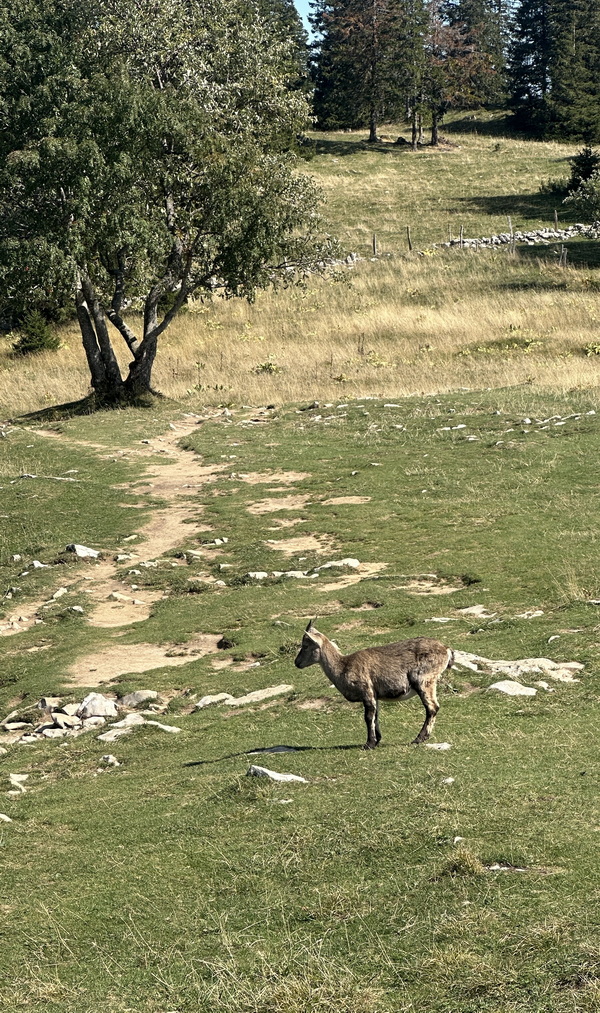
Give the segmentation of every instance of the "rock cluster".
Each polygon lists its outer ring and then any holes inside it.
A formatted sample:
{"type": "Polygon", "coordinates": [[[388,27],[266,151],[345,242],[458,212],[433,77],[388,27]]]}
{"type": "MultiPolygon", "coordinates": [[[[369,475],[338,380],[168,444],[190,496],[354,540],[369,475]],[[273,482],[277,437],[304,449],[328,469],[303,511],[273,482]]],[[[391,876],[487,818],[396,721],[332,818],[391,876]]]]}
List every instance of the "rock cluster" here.
{"type": "Polygon", "coordinates": [[[471,248],[487,248],[510,244],[514,242],[529,245],[547,245],[558,242],[563,242],[575,238],[585,237],[592,239],[600,239],[600,222],[596,222],[591,225],[575,224],[564,229],[543,228],[525,232],[517,231],[501,233],[486,237],[454,239],[435,245],[442,248],[456,247],[471,248]]]}

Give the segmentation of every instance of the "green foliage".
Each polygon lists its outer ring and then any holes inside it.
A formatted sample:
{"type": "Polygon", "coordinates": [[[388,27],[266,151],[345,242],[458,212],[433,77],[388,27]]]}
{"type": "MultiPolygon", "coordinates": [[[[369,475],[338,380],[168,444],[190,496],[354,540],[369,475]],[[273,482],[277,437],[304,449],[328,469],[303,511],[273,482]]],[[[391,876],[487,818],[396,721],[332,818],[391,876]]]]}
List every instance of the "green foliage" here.
{"type": "Polygon", "coordinates": [[[252,368],[252,372],[256,374],[265,374],[274,375],[282,372],[282,367],[278,365],[273,355],[269,355],[267,360],[257,364],[252,368]]]}
{"type": "Polygon", "coordinates": [[[29,310],[24,316],[19,328],[19,336],[13,347],[14,351],[21,355],[25,355],[47,351],[57,350],[60,346],[60,338],[57,332],[47,321],[39,310],[29,310]]]}
{"type": "Polygon", "coordinates": [[[282,281],[324,259],[331,245],[320,233],[317,192],[309,177],[296,173],[295,143],[309,123],[306,97],[291,85],[298,47],[275,13],[261,19],[243,0],[159,0],[149,12],[125,2],[18,0],[0,12],[0,87],[3,97],[0,149],[0,271],[21,298],[42,280],[46,289],[55,286],[57,273],[77,298],[79,319],[94,387],[120,388],[121,374],[106,331],[108,318],[135,357],[128,380],[148,384],[158,338],[190,296],[208,296],[215,292],[252,299],[258,289],[282,281]],[[139,338],[126,326],[122,314],[129,303],[144,309],[144,327],[139,338]]]}
{"type": "Polygon", "coordinates": [[[571,158],[571,174],[567,189],[571,192],[577,190],[582,183],[587,181],[593,176],[600,171],[600,152],[593,148],[589,145],[585,145],[576,155],[571,158]]]}
{"type": "Polygon", "coordinates": [[[584,351],[585,355],[589,357],[597,355],[600,355],[600,342],[590,342],[584,346],[584,351]]]}
{"type": "Polygon", "coordinates": [[[586,180],[582,181],[577,189],[564,199],[564,203],[570,207],[587,222],[592,223],[600,221],[600,172],[596,171],[593,175],[586,180]]]}

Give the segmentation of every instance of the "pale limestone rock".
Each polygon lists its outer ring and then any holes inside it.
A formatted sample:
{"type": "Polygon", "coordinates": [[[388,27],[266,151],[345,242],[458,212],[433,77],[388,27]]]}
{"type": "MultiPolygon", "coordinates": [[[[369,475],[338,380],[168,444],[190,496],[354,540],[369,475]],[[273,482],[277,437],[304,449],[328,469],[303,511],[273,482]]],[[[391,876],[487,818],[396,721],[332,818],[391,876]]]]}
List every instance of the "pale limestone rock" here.
{"type": "Polygon", "coordinates": [[[66,551],[72,552],[76,554],[78,558],[96,558],[99,556],[99,552],[91,548],[76,543],[72,543],[66,546],[66,551]]]}
{"type": "Polygon", "coordinates": [[[438,751],[446,751],[452,748],[450,743],[444,742],[439,743],[425,743],[426,748],[432,749],[438,751]]]}
{"type": "Polygon", "coordinates": [[[139,690],[125,695],[120,702],[122,706],[129,708],[137,707],[137,706],[150,700],[155,700],[159,697],[157,691],[151,690],[139,690]]]}
{"type": "Polygon", "coordinates": [[[503,680],[489,686],[488,689],[497,691],[510,696],[527,696],[531,697],[536,695],[537,691],[534,687],[528,687],[511,680],[503,680]]]}
{"type": "Polygon", "coordinates": [[[203,709],[214,704],[229,703],[235,699],[231,694],[225,693],[220,693],[213,695],[208,695],[201,698],[196,705],[196,709],[203,709]]]}
{"type": "Polygon", "coordinates": [[[92,692],[83,700],[77,711],[77,716],[83,718],[87,718],[100,716],[105,717],[116,717],[118,712],[115,702],[102,694],[92,692]]]}
{"type": "Polygon", "coordinates": [[[248,769],[247,776],[255,776],[266,777],[272,780],[284,782],[295,782],[308,783],[306,779],[298,775],[281,773],[273,771],[267,768],[256,765],[251,765],[248,769]]]}
{"type": "Polygon", "coordinates": [[[225,701],[228,706],[242,706],[248,704],[256,703],[268,699],[293,691],[294,687],[288,684],[281,684],[276,686],[254,691],[249,693],[244,696],[225,701]]]}

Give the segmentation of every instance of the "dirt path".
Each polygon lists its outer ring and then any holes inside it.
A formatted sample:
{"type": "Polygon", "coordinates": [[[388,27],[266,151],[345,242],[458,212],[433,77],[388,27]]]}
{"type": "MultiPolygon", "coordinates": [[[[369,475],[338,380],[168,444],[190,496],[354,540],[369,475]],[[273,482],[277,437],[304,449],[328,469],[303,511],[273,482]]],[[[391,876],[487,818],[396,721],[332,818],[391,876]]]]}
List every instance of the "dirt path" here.
{"type": "MultiPolygon", "coordinates": [[[[135,588],[135,575],[118,576],[124,560],[116,561],[119,554],[129,556],[132,571],[144,564],[155,561],[188,540],[192,531],[209,530],[200,520],[202,508],[193,497],[197,490],[212,481],[226,465],[203,466],[195,453],[181,449],[178,444],[181,439],[194,431],[196,422],[171,422],[166,434],[144,441],[143,447],[111,449],[110,456],[125,455],[148,459],[145,468],[135,483],[129,483],[119,488],[140,490],[140,477],[144,488],[152,498],[164,501],[166,505],[153,510],[149,520],[138,528],[134,548],[129,540],[126,546],[119,547],[114,558],[89,563],[84,574],[80,569],[74,579],[60,585],[81,595],[89,625],[113,629],[145,621],[149,617],[152,605],[163,597],[163,591],[135,588]],[[157,461],[157,454],[165,455],[163,461],[157,461]]],[[[166,664],[183,664],[197,654],[194,640],[188,652],[168,657],[170,648],[153,645],[140,645],[130,649],[131,656],[118,661],[115,652],[122,654],[123,648],[110,648],[97,654],[98,665],[89,657],[75,663],[69,671],[69,677],[83,685],[99,684],[127,671],[144,671],[166,664]]],[[[47,597],[22,605],[0,625],[0,637],[15,635],[43,622],[44,610],[55,603],[50,590],[47,597]]],[[[107,452],[106,446],[68,438],[51,430],[36,429],[34,434],[50,439],[57,439],[107,452]]],[[[209,651],[216,650],[217,637],[204,637],[202,647],[209,651]]],[[[177,565],[187,566],[186,561],[177,561],[177,565]]]]}

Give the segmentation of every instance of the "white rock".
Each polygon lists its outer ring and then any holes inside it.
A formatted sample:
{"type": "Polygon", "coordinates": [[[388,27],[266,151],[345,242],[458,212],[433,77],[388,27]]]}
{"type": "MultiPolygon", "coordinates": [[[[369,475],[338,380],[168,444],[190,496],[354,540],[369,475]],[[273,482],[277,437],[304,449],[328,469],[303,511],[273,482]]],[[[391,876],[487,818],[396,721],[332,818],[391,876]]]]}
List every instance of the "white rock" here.
{"type": "Polygon", "coordinates": [[[455,836],[453,840],[453,844],[456,844],[465,840],[466,839],[462,836],[455,836]]]}
{"type": "Polygon", "coordinates": [[[0,821],[9,823],[13,820],[7,815],[3,813],[0,813],[0,821]]]}
{"type": "Polygon", "coordinates": [[[434,617],[425,620],[425,622],[448,623],[446,622],[457,621],[450,617],[434,617]]]}
{"type": "Polygon", "coordinates": [[[129,734],[133,731],[133,726],[122,728],[112,728],[97,737],[98,741],[105,742],[114,742],[119,738],[129,734]]]}
{"type": "Polygon", "coordinates": [[[37,560],[33,560],[31,564],[32,568],[36,569],[43,568],[48,568],[48,564],[43,564],[39,561],[37,560]]]}
{"type": "Polygon", "coordinates": [[[493,618],[497,613],[488,611],[485,605],[476,605],[466,608],[458,609],[458,612],[464,615],[470,616],[471,615],[480,618],[493,618]]]}
{"type": "Polygon", "coordinates": [[[84,730],[92,730],[101,727],[106,724],[106,718],[98,715],[99,716],[93,716],[83,720],[83,726],[84,730]]]}
{"type": "Polygon", "coordinates": [[[503,680],[489,686],[488,689],[497,691],[510,696],[535,696],[538,691],[534,688],[521,685],[521,684],[511,680],[503,680]]]}
{"type": "Polygon", "coordinates": [[[66,546],[66,551],[72,552],[76,554],[78,558],[96,558],[99,556],[99,552],[91,548],[76,543],[72,543],[66,546]]]}
{"type": "Polygon", "coordinates": [[[23,784],[28,778],[30,774],[23,774],[9,773],[8,777],[10,783],[17,791],[11,793],[16,794],[25,793],[26,789],[23,784]]]}
{"type": "Polygon", "coordinates": [[[541,616],[544,614],[543,610],[537,609],[532,609],[520,614],[516,614],[516,618],[520,618],[529,619],[541,616]]]}
{"type": "Polygon", "coordinates": [[[126,715],[126,717],[115,723],[111,726],[111,730],[114,729],[131,728],[145,723],[145,718],[139,713],[134,712],[126,715]]]}
{"type": "Polygon", "coordinates": [[[23,559],[22,558],[21,554],[13,554],[12,557],[12,561],[15,562],[19,562],[23,559]]]}
{"type": "Polygon", "coordinates": [[[75,605],[70,607],[70,610],[75,612],[79,614],[84,614],[84,610],[83,607],[75,605]]]}
{"type": "Polygon", "coordinates": [[[535,683],[536,686],[549,692],[554,692],[554,690],[545,680],[540,680],[535,683]]]}
{"type": "Polygon", "coordinates": [[[150,700],[155,700],[159,697],[157,691],[151,690],[139,690],[125,695],[120,701],[121,705],[128,708],[132,707],[136,707],[141,704],[150,700]]]}
{"type": "Polygon", "coordinates": [[[554,635],[550,637],[549,637],[547,642],[550,643],[557,639],[560,639],[560,635],[554,635]]]}
{"type": "Polygon", "coordinates": [[[246,573],[246,576],[252,579],[260,580],[268,578],[269,575],[268,572],[262,571],[254,571],[246,573]]]}
{"type": "Polygon", "coordinates": [[[77,711],[77,717],[86,718],[102,716],[103,717],[116,717],[118,712],[115,702],[102,694],[92,692],[86,696],[80,705],[77,711]]]}
{"type": "Polygon", "coordinates": [[[344,558],[343,560],[331,561],[314,568],[317,571],[334,567],[347,567],[355,569],[360,568],[360,563],[358,559],[352,558],[344,558]]]}
{"type": "Polygon", "coordinates": [[[258,702],[291,692],[294,688],[293,685],[285,684],[281,684],[276,686],[254,691],[240,697],[225,701],[227,705],[236,707],[258,702]]]}
{"type": "Polygon", "coordinates": [[[64,737],[67,733],[67,728],[54,727],[52,728],[47,728],[42,731],[42,736],[46,738],[60,738],[64,737]]]}
{"type": "Polygon", "coordinates": [[[452,777],[443,778],[441,783],[450,785],[454,783],[456,778],[452,777]]]}
{"type": "Polygon", "coordinates": [[[119,592],[113,591],[107,596],[108,600],[128,602],[131,600],[129,597],[119,592]]]}
{"type": "Polygon", "coordinates": [[[52,596],[52,600],[56,600],[68,593],[68,589],[64,587],[60,587],[52,596]]]}
{"type": "Polygon", "coordinates": [[[232,702],[235,698],[230,694],[224,692],[214,695],[208,695],[201,698],[196,705],[196,709],[203,709],[206,707],[213,705],[227,702],[228,703],[232,702]]]}
{"type": "MultiPolygon", "coordinates": [[[[68,715],[76,715],[79,708],[80,704],[76,703],[69,703],[64,705],[60,708],[62,712],[68,715]]],[[[54,707],[51,709],[55,709],[54,707]]]]}
{"type": "Polygon", "coordinates": [[[426,748],[432,749],[438,751],[446,751],[452,748],[450,743],[444,742],[440,743],[425,743],[426,748]]]}
{"type": "Polygon", "coordinates": [[[544,658],[530,658],[513,661],[491,660],[477,655],[459,651],[454,651],[455,664],[478,672],[481,665],[486,668],[494,674],[500,674],[518,678],[525,674],[533,673],[546,676],[556,681],[567,682],[576,682],[575,673],[581,671],[584,667],[583,663],[574,662],[560,663],[544,658]]]}
{"type": "Polygon", "coordinates": [[[165,732],[172,733],[179,733],[181,730],[181,728],[176,726],[169,726],[154,720],[147,720],[144,722],[148,725],[154,726],[165,732]]]}
{"type": "Polygon", "coordinates": [[[287,774],[276,772],[260,766],[252,765],[248,769],[247,776],[256,776],[267,777],[272,780],[286,782],[295,782],[308,783],[307,780],[300,776],[292,774],[287,774]]]}
{"type": "Polygon", "coordinates": [[[121,764],[113,754],[104,754],[100,759],[99,763],[103,763],[109,766],[120,766],[121,764]]]}

